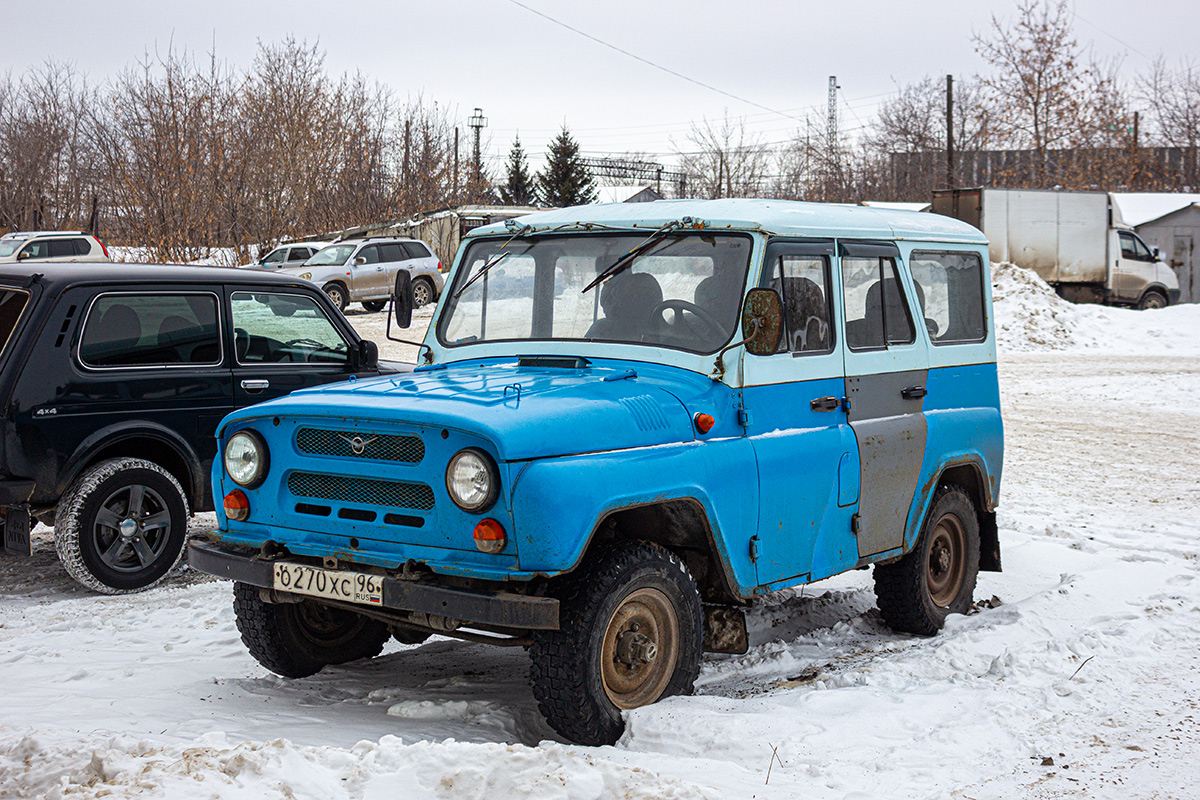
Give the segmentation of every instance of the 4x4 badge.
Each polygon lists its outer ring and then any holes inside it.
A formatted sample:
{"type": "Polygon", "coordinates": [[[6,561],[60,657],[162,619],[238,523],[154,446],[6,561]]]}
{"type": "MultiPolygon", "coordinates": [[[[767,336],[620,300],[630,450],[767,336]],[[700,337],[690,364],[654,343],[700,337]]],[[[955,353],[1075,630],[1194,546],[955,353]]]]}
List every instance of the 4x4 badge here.
{"type": "Polygon", "coordinates": [[[358,435],[351,437],[339,433],[338,436],[349,444],[352,451],[355,455],[362,455],[365,451],[366,446],[377,439],[377,436],[366,439],[358,435]]]}

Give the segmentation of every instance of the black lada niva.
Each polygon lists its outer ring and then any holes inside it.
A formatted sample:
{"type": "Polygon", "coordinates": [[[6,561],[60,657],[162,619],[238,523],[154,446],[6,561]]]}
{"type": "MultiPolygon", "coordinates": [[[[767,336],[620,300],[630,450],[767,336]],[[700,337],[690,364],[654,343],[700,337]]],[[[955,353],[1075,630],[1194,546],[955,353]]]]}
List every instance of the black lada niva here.
{"type": "Polygon", "coordinates": [[[318,287],[298,279],[255,271],[170,265],[118,264],[25,263],[0,267],[0,498],[6,554],[31,554],[31,519],[53,525],[58,555],[71,576],[96,591],[115,594],[145,589],[163,579],[179,561],[184,549],[189,513],[212,509],[210,475],[217,423],[230,411],[308,386],[405,369],[401,364],[379,364],[377,347],[357,334],[318,287]]]}

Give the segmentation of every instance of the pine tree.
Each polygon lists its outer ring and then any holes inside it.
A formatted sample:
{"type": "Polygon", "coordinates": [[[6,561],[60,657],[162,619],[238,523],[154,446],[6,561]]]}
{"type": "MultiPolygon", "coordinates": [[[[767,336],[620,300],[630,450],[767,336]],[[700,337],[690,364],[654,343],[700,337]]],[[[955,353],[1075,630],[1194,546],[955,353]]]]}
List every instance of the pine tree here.
{"type": "Polygon", "coordinates": [[[499,188],[500,199],[505,205],[526,206],[535,204],[537,200],[537,194],[533,176],[529,172],[527,158],[517,135],[510,151],[506,171],[506,183],[499,188]]]}
{"type": "Polygon", "coordinates": [[[594,202],[597,194],[590,171],[582,164],[578,144],[572,137],[565,125],[548,147],[546,168],[537,175],[543,201],[551,207],[564,207],[594,202]]]}

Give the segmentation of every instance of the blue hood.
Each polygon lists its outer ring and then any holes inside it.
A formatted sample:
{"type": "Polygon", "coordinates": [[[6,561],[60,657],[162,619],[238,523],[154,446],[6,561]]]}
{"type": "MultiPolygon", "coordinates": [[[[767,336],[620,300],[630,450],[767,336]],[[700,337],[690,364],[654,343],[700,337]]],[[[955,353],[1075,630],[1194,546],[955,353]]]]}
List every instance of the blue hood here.
{"type": "Polygon", "coordinates": [[[511,461],[693,441],[695,434],[687,401],[698,400],[700,410],[711,413],[719,407],[732,408],[730,389],[694,372],[654,364],[606,361],[579,368],[523,366],[509,359],[452,363],[444,367],[308,389],[230,414],[226,422],[278,415],[370,419],[452,428],[477,434],[493,442],[500,460],[511,461]]]}

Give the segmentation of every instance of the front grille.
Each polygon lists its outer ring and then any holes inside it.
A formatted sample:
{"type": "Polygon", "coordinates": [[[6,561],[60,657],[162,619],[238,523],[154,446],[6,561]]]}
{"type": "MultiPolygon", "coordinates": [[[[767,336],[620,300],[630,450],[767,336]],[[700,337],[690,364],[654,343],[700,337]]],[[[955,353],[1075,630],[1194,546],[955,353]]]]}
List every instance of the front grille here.
{"type": "Polygon", "coordinates": [[[313,428],[305,427],[297,431],[296,440],[298,450],[307,454],[413,463],[419,463],[424,457],[425,447],[420,437],[409,435],[382,434],[354,431],[313,428]]]}
{"type": "Polygon", "coordinates": [[[434,492],[428,485],[420,483],[321,474],[305,472],[292,472],[288,478],[288,487],[291,493],[296,496],[360,504],[426,510],[434,508],[434,492]]]}

